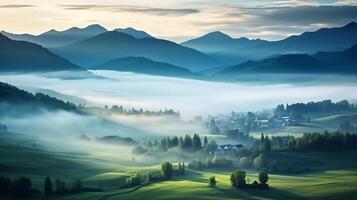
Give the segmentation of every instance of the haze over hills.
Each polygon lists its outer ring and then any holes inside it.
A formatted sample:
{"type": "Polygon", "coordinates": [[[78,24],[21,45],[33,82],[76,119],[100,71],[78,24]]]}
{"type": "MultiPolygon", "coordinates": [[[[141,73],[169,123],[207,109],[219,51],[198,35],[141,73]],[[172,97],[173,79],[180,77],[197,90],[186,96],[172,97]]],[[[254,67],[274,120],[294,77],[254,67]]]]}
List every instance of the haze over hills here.
{"type": "Polygon", "coordinates": [[[345,74],[350,73],[357,74],[357,45],[355,45],[350,48],[344,51],[336,52],[319,52],[315,54],[311,55],[305,54],[289,54],[272,57],[257,61],[250,61],[229,67],[218,72],[217,75],[232,76],[237,75],[241,73],[334,73],[345,74]]]}
{"type": "Polygon", "coordinates": [[[254,40],[245,38],[244,37],[235,39],[225,34],[218,32],[209,33],[201,37],[184,42],[181,44],[184,46],[190,47],[206,53],[223,55],[228,56],[235,56],[241,58],[260,59],[269,56],[279,54],[302,53],[306,53],[311,54],[320,51],[341,51],[357,43],[357,23],[352,22],[342,27],[332,28],[325,28],[312,32],[306,32],[299,35],[295,35],[279,41],[254,40]]]}
{"type": "Polygon", "coordinates": [[[117,32],[125,33],[134,37],[138,39],[147,38],[152,38],[154,37],[145,32],[140,30],[137,30],[131,27],[127,27],[129,28],[118,28],[113,30],[115,31],[119,31],[117,32]]]}
{"type": "Polygon", "coordinates": [[[168,63],[173,65],[182,66],[192,71],[199,71],[220,65],[219,63],[211,57],[196,50],[182,46],[170,41],[152,38],[145,38],[139,39],[127,34],[114,31],[109,31],[76,43],[63,47],[50,49],[54,52],[79,65],[83,67],[88,68],[101,64],[109,60],[121,57],[137,56],[144,57],[154,60],[168,63]]]}
{"type": "Polygon", "coordinates": [[[82,70],[81,68],[74,64],[40,46],[39,45],[24,41],[16,41],[12,40],[1,34],[0,35],[0,71],[7,72],[25,72],[48,71],[52,71],[75,70],[82,70]]]}
{"type": "Polygon", "coordinates": [[[58,31],[53,29],[39,35],[21,34],[14,34],[3,31],[1,33],[10,38],[14,40],[20,40],[27,41],[38,44],[45,47],[55,47],[67,45],[87,38],[94,36],[107,31],[105,28],[97,24],[93,24],[84,28],[73,27],[68,29],[64,31],[58,31]]]}
{"type": "Polygon", "coordinates": [[[120,58],[113,59],[102,64],[91,68],[91,69],[104,70],[110,70],[123,71],[139,73],[155,75],[168,76],[188,77],[190,76],[192,77],[196,75],[184,68],[165,63],[161,62],[157,62],[147,58],[143,57],[126,57],[120,58]]]}

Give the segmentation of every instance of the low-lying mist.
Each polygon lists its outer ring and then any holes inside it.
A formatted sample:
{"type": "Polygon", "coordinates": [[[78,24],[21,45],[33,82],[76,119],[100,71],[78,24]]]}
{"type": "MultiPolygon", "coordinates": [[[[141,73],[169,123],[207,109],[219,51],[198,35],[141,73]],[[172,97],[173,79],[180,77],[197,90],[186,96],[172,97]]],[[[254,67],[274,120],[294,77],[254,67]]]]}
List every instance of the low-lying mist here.
{"type": "MultiPolygon", "coordinates": [[[[314,101],[325,99],[330,99],[337,101],[344,99],[351,100],[357,99],[357,93],[352,93],[357,90],[357,85],[353,78],[340,75],[314,75],[311,82],[306,82],[306,75],[288,75],[293,83],[264,82],[264,76],[256,75],[256,83],[251,79],[247,82],[226,83],[154,76],[143,75],[132,73],[109,71],[91,71],[100,76],[91,76],[87,78],[73,79],[74,78],[67,79],[63,78],[63,73],[59,79],[55,75],[47,76],[42,76],[38,74],[8,75],[0,75],[0,80],[24,88],[48,89],[62,94],[82,98],[89,105],[101,106],[108,105],[122,105],[128,108],[134,107],[149,110],[158,110],[166,108],[171,108],[175,110],[179,110],[183,119],[190,119],[194,116],[199,115],[205,116],[234,111],[243,112],[261,110],[267,108],[272,108],[281,103],[290,103],[314,101]],[[300,77],[302,81],[297,81],[300,77]]],[[[275,80],[280,76],[284,79],[285,75],[276,75],[275,80]]]]}

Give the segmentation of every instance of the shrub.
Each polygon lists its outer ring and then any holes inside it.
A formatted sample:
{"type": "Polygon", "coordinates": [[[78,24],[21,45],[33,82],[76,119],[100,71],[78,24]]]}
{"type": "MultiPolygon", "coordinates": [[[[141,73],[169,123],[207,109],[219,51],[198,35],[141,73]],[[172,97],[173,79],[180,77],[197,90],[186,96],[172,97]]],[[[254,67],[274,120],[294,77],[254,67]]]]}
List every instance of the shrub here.
{"type": "Polygon", "coordinates": [[[268,173],[264,172],[260,172],[259,175],[258,179],[259,177],[259,182],[262,184],[266,184],[267,183],[269,178],[268,173]]]}
{"type": "Polygon", "coordinates": [[[209,186],[211,187],[215,187],[217,182],[215,178],[215,176],[211,176],[209,179],[209,186]]]}
{"type": "Polygon", "coordinates": [[[244,187],[246,184],[246,179],[245,181],[246,173],[245,171],[241,171],[237,170],[235,171],[231,174],[230,180],[232,185],[232,186],[240,188],[244,187]]]}
{"type": "Polygon", "coordinates": [[[146,149],[140,146],[136,146],[132,151],[133,154],[141,155],[146,153],[148,151],[146,149]]]}

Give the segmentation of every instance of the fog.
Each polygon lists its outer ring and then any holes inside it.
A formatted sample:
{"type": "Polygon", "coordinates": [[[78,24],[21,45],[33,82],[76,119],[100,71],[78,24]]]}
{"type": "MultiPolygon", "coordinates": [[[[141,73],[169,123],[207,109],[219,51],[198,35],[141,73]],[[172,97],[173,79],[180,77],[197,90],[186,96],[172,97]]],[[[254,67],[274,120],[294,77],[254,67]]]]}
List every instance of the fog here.
{"type": "Polygon", "coordinates": [[[179,110],[183,119],[188,120],[197,115],[205,116],[234,111],[240,112],[255,111],[275,107],[276,104],[285,103],[305,102],[326,99],[331,99],[335,101],[344,99],[351,100],[357,99],[357,94],[356,92],[357,86],[355,77],[348,76],[314,75],[308,83],[305,75],[298,75],[294,78],[290,78],[295,83],[265,82],[262,80],[262,76],[256,76],[256,82],[252,81],[252,77],[250,77],[249,82],[241,82],[231,83],[215,82],[167,77],[151,76],[125,72],[119,72],[100,70],[101,71],[91,71],[98,76],[90,76],[87,78],[63,78],[63,74],[59,79],[54,74],[43,76],[38,74],[12,75],[0,75],[0,80],[25,89],[34,89],[50,90],[65,95],[83,99],[89,106],[122,105],[127,108],[135,107],[150,110],[158,110],[168,108],[179,110]]]}

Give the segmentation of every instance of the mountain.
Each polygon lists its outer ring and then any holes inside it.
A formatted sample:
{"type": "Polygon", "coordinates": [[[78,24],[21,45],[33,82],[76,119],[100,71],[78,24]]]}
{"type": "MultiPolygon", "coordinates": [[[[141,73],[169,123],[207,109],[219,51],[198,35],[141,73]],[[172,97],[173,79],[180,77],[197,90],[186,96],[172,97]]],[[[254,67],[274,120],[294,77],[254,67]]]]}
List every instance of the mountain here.
{"type": "Polygon", "coordinates": [[[153,38],[152,36],[147,33],[146,32],[134,29],[134,28],[129,27],[127,28],[123,28],[125,29],[119,28],[113,30],[115,31],[127,34],[132,36],[138,39],[147,38],[153,38]]]}
{"type": "Polygon", "coordinates": [[[54,52],[83,67],[88,68],[99,65],[109,60],[122,57],[136,56],[137,57],[145,57],[156,61],[169,63],[173,65],[182,66],[192,71],[198,71],[219,65],[219,63],[210,57],[196,50],[182,46],[170,41],[153,38],[146,38],[138,39],[130,35],[114,31],[109,31],[87,39],[64,47],[50,49],[54,52]]]}
{"type": "Polygon", "coordinates": [[[350,73],[357,74],[357,45],[355,45],[350,48],[344,51],[336,52],[319,52],[315,54],[311,55],[305,54],[290,54],[277,56],[257,61],[250,61],[229,67],[220,71],[215,75],[222,76],[234,76],[241,73],[335,73],[346,74],[350,73]]]}
{"type": "Polygon", "coordinates": [[[319,52],[313,55],[314,58],[319,60],[325,64],[327,66],[336,68],[336,70],[343,70],[344,73],[356,73],[357,71],[357,44],[344,51],[338,52],[319,52]]]}
{"type": "Polygon", "coordinates": [[[259,40],[251,40],[247,38],[243,37],[235,39],[226,34],[219,31],[214,31],[216,32],[211,32],[205,35],[195,39],[189,40],[185,42],[181,43],[181,45],[196,49],[203,52],[209,53],[226,52],[226,53],[235,54],[235,48],[251,47],[262,44],[266,43],[269,41],[259,40]]]}
{"type": "Polygon", "coordinates": [[[64,31],[57,31],[53,29],[37,36],[28,34],[16,34],[10,33],[3,31],[1,33],[9,38],[14,40],[27,41],[38,44],[45,47],[52,47],[50,48],[57,47],[67,45],[100,34],[107,31],[104,27],[100,26],[101,25],[94,24],[81,29],[77,27],[73,27],[64,31]]]}
{"type": "Polygon", "coordinates": [[[81,68],[74,64],[68,61],[63,58],[52,53],[46,49],[38,45],[29,42],[21,41],[16,41],[12,40],[1,34],[0,35],[0,71],[4,72],[19,72],[24,71],[28,72],[43,71],[52,71],[75,70],[82,70],[81,68]]]}
{"type": "Polygon", "coordinates": [[[225,34],[218,32],[212,32],[201,37],[184,42],[181,44],[184,46],[196,49],[200,51],[211,55],[216,54],[227,57],[225,60],[230,57],[237,57],[241,60],[248,59],[261,59],[269,56],[281,54],[312,54],[321,51],[340,51],[349,47],[357,43],[357,23],[353,22],[342,27],[332,28],[323,28],[313,32],[306,32],[299,35],[295,35],[278,41],[269,41],[257,39],[255,40],[244,38],[237,38],[239,39],[232,38],[225,34]]]}
{"type": "Polygon", "coordinates": [[[195,74],[184,68],[165,63],[161,62],[157,62],[143,57],[127,57],[121,58],[113,59],[95,67],[91,68],[92,69],[107,70],[126,71],[153,75],[170,76],[176,76],[180,77],[195,76],[195,74]]]}
{"type": "Polygon", "coordinates": [[[225,74],[230,75],[238,73],[297,73],[320,72],[323,66],[321,62],[306,54],[289,54],[287,55],[283,55],[265,59],[258,61],[248,61],[241,64],[229,67],[217,73],[219,74],[225,74]]]}

